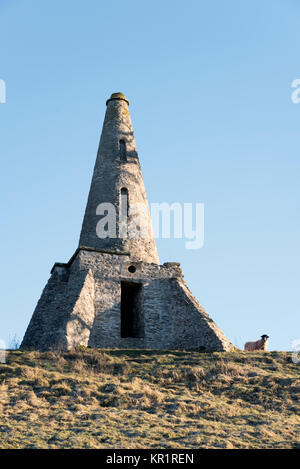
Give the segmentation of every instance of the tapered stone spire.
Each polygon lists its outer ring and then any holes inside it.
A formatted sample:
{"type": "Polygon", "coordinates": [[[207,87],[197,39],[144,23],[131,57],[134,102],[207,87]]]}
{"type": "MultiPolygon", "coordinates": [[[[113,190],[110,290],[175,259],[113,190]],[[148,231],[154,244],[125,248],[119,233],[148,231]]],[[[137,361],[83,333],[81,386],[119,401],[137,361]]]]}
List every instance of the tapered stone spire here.
{"type": "Polygon", "coordinates": [[[67,263],[56,262],[51,271],[51,275],[44,289],[33,314],[21,345],[22,349],[57,350],[71,350],[80,346],[102,348],[137,348],[142,349],[218,351],[232,350],[233,346],[188,289],[179,263],[172,262],[159,265],[155,241],[152,234],[151,220],[128,108],[129,103],[122,93],[114,93],[107,102],[107,108],[78,249],[67,263]]]}
{"type": "Polygon", "coordinates": [[[153,236],[151,219],[134,136],[129,110],[129,102],[123,93],[113,93],[106,103],[107,107],[100,142],[80,237],[79,245],[95,249],[100,249],[118,252],[129,252],[131,259],[148,263],[159,263],[155,240],[153,236]]]}

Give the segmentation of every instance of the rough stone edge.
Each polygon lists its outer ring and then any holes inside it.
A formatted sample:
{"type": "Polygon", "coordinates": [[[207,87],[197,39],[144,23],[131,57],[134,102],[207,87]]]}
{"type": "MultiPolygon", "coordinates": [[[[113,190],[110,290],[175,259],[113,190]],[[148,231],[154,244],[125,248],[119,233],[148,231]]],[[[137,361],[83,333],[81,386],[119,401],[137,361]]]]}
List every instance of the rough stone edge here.
{"type": "Polygon", "coordinates": [[[212,333],[216,335],[219,340],[224,352],[225,351],[234,351],[234,346],[217,325],[209,315],[205,309],[191,292],[186,283],[182,278],[176,278],[176,281],[182,289],[186,295],[190,302],[199,312],[205,318],[207,326],[211,329],[212,333]]]}

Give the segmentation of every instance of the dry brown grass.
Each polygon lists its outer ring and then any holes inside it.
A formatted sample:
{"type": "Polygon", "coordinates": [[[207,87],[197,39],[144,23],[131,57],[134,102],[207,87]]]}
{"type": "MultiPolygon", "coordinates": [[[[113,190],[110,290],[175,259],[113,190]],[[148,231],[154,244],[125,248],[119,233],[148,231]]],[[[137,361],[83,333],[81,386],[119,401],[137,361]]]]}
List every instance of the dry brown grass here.
{"type": "Polygon", "coordinates": [[[70,353],[9,352],[6,364],[0,366],[0,448],[271,448],[299,448],[300,423],[299,412],[299,365],[294,364],[289,353],[281,352],[263,352],[250,354],[242,352],[222,353],[209,353],[137,350],[109,350],[81,349],[70,353]]]}

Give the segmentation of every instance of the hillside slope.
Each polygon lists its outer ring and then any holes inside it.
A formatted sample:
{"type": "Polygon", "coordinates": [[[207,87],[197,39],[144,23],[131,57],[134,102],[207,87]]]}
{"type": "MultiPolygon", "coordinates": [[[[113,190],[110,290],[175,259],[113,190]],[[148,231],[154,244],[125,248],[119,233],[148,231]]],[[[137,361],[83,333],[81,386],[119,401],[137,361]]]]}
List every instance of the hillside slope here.
{"type": "Polygon", "coordinates": [[[136,350],[107,350],[83,349],[70,353],[8,352],[6,364],[0,364],[0,448],[294,448],[300,446],[299,387],[300,364],[294,364],[291,360],[291,354],[286,352],[268,352],[246,353],[242,352],[212,353],[136,350]]]}

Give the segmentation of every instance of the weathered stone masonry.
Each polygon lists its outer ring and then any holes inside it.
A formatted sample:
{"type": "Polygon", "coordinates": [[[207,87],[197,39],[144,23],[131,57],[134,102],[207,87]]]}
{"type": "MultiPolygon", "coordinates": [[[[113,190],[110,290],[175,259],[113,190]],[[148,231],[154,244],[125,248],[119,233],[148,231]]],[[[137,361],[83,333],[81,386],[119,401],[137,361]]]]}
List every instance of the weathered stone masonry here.
{"type": "Polygon", "coordinates": [[[79,247],[67,264],[56,263],[51,272],[51,276],[37,305],[24,337],[21,347],[40,350],[57,349],[69,350],[80,345],[103,348],[195,349],[210,351],[223,351],[232,349],[232,345],[198,302],[189,291],[178,263],[167,263],[159,265],[155,241],[153,237],[149,210],[139,162],[126,98],[120,92],[108,99],[106,114],[80,239],[79,247]],[[149,223],[149,233],[146,239],[111,238],[99,239],[96,234],[96,226],[99,219],[96,214],[97,205],[102,202],[111,202],[119,209],[121,190],[124,186],[128,190],[129,201],[143,203],[146,207],[146,213],[149,223]]]}

